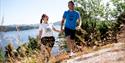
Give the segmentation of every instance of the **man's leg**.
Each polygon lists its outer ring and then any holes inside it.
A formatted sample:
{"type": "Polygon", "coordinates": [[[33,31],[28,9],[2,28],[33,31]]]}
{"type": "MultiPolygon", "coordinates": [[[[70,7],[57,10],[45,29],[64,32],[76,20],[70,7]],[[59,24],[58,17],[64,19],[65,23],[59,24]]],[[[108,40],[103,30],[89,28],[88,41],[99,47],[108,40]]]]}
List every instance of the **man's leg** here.
{"type": "Polygon", "coordinates": [[[71,39],[69,35],[67,38],[67,41],[66,41],[70,52],[72,56],[72,52],[73,54],[75,51],[75,40],[71,39]]]}
{"type": "Polygon", "coordinates": [[[71,43],[71,46],[72,52],[75,52],[75,40],[71,39],[70,38],[71,43]]]}
{"type": "Polygon", "coordinates": [[[72,50],[72,52],[75,52],[75,45],[76,47],[75,42],[75,30],[71,30],[71,33],[70,36],[71,34],[70,38],[72,50]]]}
{"type": "Polygon", "coordinates": [[[74,34],[75,36],[74,32],[76,32],[71,30],[72,29],[65,28],[66,41],[69,51],[72,52],[74,46],[72,42],[72,36],[74,39],[74,34]],[[73,33],[73,37],[72,35],[73,33]]]}
{"type": "Polygon", "coordinates": [[[70,55],[68,56],[74,56],[75,54],[74,55],[75,51],[75,47],[74,43],[75,41],[73,39],[69,38],[70,43],[69,41],[70,49],[70,55]]]}
{"type": "Polygon", "coordinates": [[[70,36],[67,36],[66,38],[66,42],[69,50],[70,52],[72,48],[70,36]]]}

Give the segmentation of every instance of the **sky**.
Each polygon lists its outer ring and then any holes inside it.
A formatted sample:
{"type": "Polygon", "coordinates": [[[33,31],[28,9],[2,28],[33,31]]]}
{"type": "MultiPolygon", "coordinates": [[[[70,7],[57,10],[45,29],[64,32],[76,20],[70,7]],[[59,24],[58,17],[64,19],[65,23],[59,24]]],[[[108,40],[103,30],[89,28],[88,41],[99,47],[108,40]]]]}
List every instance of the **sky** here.
{"type": "Polygon", "coordinates": [[[0,0],[0,24],[2,20],[3,15],[4,16],[4,20],[3,25],[7,25],[20,24],[38,24],[40,20],[42,14],[44,13],[48,15],[49,17],[49,22],[51,23],[59,21],[61,21],[62,17],[63,14],[65,10],[68,10],[67,4],[69,0],[0,0]]]}

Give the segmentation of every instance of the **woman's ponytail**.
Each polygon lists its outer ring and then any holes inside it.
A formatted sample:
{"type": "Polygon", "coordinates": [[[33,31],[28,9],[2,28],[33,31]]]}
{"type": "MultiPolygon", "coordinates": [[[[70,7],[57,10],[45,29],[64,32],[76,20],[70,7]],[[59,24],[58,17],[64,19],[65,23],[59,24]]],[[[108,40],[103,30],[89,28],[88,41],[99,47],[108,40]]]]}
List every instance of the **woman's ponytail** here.
{"type": "Polygon", "coordinates": [[[41,24],[43,20],[46,15],[47,14],[43,14],[40,20],[40,22],[41,24]]]}
{"type": "Polygon", "coordinates": [[[40,24],[42,24],[42,19],[40,19],[40,24]]]}

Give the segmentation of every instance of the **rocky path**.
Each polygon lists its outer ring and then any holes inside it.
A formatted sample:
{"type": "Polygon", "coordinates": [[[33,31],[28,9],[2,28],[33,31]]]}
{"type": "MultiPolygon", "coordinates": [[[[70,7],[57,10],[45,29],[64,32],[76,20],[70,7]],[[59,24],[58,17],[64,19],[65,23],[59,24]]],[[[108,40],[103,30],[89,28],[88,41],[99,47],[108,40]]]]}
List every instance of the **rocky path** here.
{"type": "Polygon", "coordinates": [[[82,55],[68,60],[63,61],[62,63],[125,63],[125,44],[123,43],[116,43],[111,45],[113,46],[111,47],[102,49],[91,53],[85,54],[82,55]]]}

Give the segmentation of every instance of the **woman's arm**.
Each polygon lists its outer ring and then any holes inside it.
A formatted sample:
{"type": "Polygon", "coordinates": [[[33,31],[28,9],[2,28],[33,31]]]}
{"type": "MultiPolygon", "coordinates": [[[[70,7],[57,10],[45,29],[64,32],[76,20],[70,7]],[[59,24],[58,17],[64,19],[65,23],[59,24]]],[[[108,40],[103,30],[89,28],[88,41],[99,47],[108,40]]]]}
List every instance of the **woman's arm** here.
{"type": "Polygon", "coordinates": [[[52,25],[53,30],[57,32],[61,32],[62,31],[55,29],[52,25]]]}
{"type": "Polygon", "coordinates": [[[42,34],[42,30],[39,30],[39,33],[38,38],[41,39],[42,34]]]}

